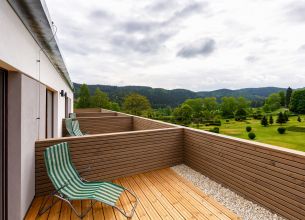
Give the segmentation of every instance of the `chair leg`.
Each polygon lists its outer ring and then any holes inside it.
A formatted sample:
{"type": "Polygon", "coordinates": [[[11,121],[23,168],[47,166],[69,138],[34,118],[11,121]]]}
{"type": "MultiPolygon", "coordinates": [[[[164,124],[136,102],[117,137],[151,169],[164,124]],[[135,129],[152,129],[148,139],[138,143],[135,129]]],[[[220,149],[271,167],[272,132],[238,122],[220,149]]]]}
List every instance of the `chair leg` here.
{"type": "Polygon", "coordinates": [[[125,191],[126,191],[134,197],[136,201],[135,202],[132,209],[131,209],[129,213],[126,212],[122,209],[116,206],[112,206],[116,209],[121,213],[127,218],[131,218],[133,215],[138,204],[139,200],[135,194],[131,191],[129,189],[125,189],[125,191]]]}
{"type": "Polygon", "coordinates": [[[62,198],[63,201],[67,202],[72,209],[73,211],[77,216],[78,217],[81,219],[86,216],[91,209],[93,209],[93,207],[97,201],[95,201],[92,205],[92,200],[91,202],[91,206],[87,208],[84,212],[79,213],[72,204],[69,200],[62,198]]]}
{"type": "Polygon", "coordinates": [[[54,205],[59,201],[58,199],[55,203],[53,198],[52,202],[50,206],[49,204],[49,206],[45,208],[46,204],[49,199],[52,199],[52,198],[54,195],[53,193],[49,195],[48,194],[47,198],[45,198],[43,203],[39,210],[38,215],[39,216],[43,215],[44,213],[53,207],[53,205],[54,205]]]}

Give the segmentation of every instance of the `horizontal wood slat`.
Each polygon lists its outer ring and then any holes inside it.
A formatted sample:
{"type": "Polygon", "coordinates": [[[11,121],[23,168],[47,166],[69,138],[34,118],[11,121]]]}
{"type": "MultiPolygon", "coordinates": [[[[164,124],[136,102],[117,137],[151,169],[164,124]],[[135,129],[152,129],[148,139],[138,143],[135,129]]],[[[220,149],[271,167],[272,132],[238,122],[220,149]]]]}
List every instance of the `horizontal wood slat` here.
{"type": "Polygon", "coordinates": [[[69,144],[73,161],[77,169],[80,171],[90,165],[92,170],[84,176],[90,180],[111,180],[119,177],[126,176],[143,172],[172,166],[183,162],[183,128],[170,128],[168,129],[163,129],[106,134],[94,135],[90,135],[82,137],[71,137],[45,140],[36,142],[35,155],[35,178],[36,176],[35,187],[36,195],[43,195],[49,192],[53,189],[51,184],[46,174],[43,159],[43,152],[45,148],[57,143],[67,141],[69,144]]]}
{"type": "Polygon", "coordinates": [[[175,127],[175,125],[170,124],[159,121],[143,118],[135,116],[133,118],[133,130],[144,130],[153,129],[168,128],[175,127]]]}
{"type": "Polygon", "coordinates": [[[75,114],[76,113],[80,113],[85,112],[85,113],[94,112],[102,112],[102,109],[100,108],[76,108],[78,109],[74,109],[75,114]]]}
{"type": "Polygon", "coordinates": [[[305,156],[301,151],[300,153],[274,147],[268,147],[263,144],[241,140],[192,129],[184,128],[184,161],[187,165],[200,172],[212,178],[254,201],[261,204],[279,214],[289,219],[302,219],[305,215],[305,156]]]}
{"type": "Polygon", "coordinates": [[[102,117],[113,116],[117,116],[117,113],[113,112],[104,113],[98,112],[83,112],[81,113],[76,113],[76,116],[79,117],[102,117]]]}
{"type": "MultiPolygon", "coordinates": [[[[132,117],[130,116],[110,116],[106,117],[78,117],[77,119],[79,122],[81,131],[88,134],[100,134],[107,133],[122,132],[131,131],[133,128],[132,121],[132,117]]],[[[67,131],[65,125],[64,118],[63,120],[63,136],[67,136],[67,131]]]]}

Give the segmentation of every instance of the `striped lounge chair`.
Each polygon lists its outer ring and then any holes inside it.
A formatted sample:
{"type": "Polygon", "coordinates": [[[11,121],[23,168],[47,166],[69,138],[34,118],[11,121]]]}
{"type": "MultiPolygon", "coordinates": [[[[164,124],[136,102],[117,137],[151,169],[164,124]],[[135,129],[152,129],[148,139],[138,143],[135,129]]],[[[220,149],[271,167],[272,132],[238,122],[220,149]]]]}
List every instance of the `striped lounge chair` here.
{"type": "Polygon", "coordinates": [[[48,196],[45,200],[39,211],[39,215],[41,215],[51,208],[56,203],[53,198],[52,204],[47,207],[45,207],[48,200],[54,196],[68,203],[79,218],[83,218],[93,207],[96,202],[102,202],[113,207],[123,214],[126,218],[131,218],[133,215],[138,202],[136,195],[131,191],[119,185],[109,182],[89,182],[82,178],[75,168],[72,162],[67,141],[63,143],[57,144],[47,148],[44,152],[44,159],[47,173],[55,189],[55,191],[48,196]],[[120,195],[125,191],[132,195],[135,199],[135,201],[130,212],[125,211],[116,205],[120,195]],[[80,213],[73,207],[71,201],[76,200],[88,200],[95,200],[88,209],[80,213]]]}
{"type": "Polygon", "coordinates": [[[65,120],[66,129],[68,133],[69,136],[83,136],[87,134],[88,133],[85,133],[80,130],[79,121],[77,119],[67,118],[65,120]]]}

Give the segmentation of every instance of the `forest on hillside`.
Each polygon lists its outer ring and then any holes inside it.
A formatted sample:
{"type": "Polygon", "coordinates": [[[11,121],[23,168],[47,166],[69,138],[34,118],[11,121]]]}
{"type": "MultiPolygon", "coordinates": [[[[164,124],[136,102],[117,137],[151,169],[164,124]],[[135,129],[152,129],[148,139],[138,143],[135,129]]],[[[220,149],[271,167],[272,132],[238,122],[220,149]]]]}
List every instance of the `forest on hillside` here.
{"type": "MultiPolygon", "coordinates": [[[[273,93],[277,93],[286,89],[282,88],[274,87],[250,88],[239,89],[237,90],[221,89],[213,91],[206,92],[194,92],[189,90],[183,89],[176,89],[170,90],[159,88],[154,88],[142,86],[125,86],[121,87],[117,86],[101,85],[88,85],[90,95],[93,95],[97,88],[104,92],[108,95],[109,99],[121,105],[123,104],[124,97],[132,93],[137,93],[144,96],[148,98],[153,108],[176,107],[183,103],[186,99],[199,98],[211,97],[215,97],[218,102],[220,102],[222,97],[226,96],[239,97],[243,97],[249,100],[252,107],[258,107],[263,105],[264,101],[269,95],[273,93]]],[[[81,85],[82,84],[74,83],[75,91],[75,98],[78,99],[81,85]]]]}

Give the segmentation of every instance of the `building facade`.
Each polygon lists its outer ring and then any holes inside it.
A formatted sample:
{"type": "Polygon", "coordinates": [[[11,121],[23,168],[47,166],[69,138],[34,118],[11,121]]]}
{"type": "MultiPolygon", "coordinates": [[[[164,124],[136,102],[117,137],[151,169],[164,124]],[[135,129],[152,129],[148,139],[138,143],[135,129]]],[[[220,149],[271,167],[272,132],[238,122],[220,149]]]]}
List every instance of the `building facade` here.
{"type": "Polygon", "coordinates": [[[39,0],[28,0],[22,1],[0,0],[0,26],[1,30],[0,39],[0,98],[1,106],[0,110],[1,134],[0,138],[1,144],[1,205],[0,209],[2,219],[20,220],[24,217],[35,194],[35,141],[40,139],[60,137],[62,133],[62,119],[66,117],[73,107],[73,87],[58,46],[55,33],[56,31],[51,22],[45,4],[39,0]]]}

